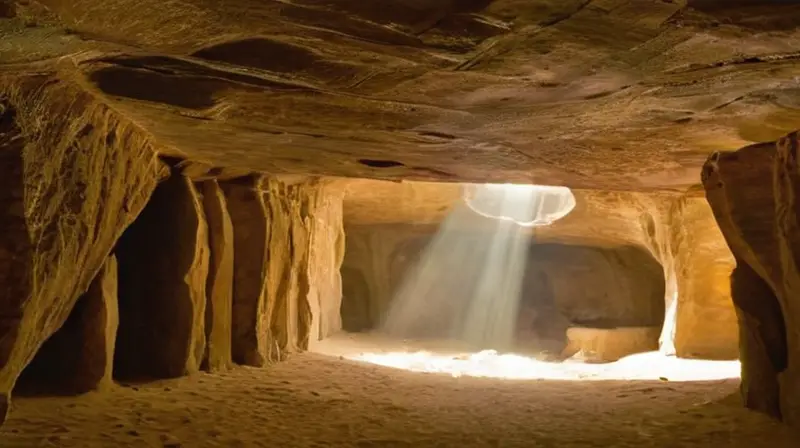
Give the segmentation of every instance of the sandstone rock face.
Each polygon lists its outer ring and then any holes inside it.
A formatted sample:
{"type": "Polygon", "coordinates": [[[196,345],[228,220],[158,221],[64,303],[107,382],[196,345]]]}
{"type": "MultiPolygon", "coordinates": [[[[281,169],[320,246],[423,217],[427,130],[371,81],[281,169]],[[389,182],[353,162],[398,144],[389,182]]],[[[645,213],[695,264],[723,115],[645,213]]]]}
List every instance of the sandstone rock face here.
{"type": "Polygon", "coordinates": [[[204,368],[211,371],[224,370],[232,365],[231,343],[234,264],[234,235],[232,222],[223,192],[215,180],[209,180],[202,183],[203,206],[208,227],[209,246],[210,250],[209,271],[206,288],[207,296],[205,319],[206,347],[203,363],[204,368]]]}
{"type": "Polygon", "coordinates": [[[309,291],[307,300],[311,309],[312,319],[309,336],[309,345],[342,330],[342,278],[341,269],[344,259],[346,238],[343,223],[343,201],[344,191],[336,185],[322,183],[316,186],[311,186],[307,205],[310,215],[307,221],[309,235],[308,274],[309,291]]]}
{"type": "Polygon", "coordinates": [[[156,157],[151,143],[140,136],[136,128],[72,84],[55,82],[47,74],[18,80],[13,88],[4,88],[0,105],[0,171],[0,202],[3,216],[0,220],[0,282],[5,286],[0,295],[0,381],[0,416],[5,415],[4,405],[17,377],[44,341],[64,323],[79,296],[85,292],[105,262],[119,236],[141,211],[158,182],[168,173],[156,157]]]}
{"type": "Polygon", "coordinates": [[[263,196],[259,189],[258,178],[249,178],[221,184],[224,192],[234,231],[234,277],[232,313],[233,330],[232,339],[232,359],[239,364],[254,366],[262,366],[270,359],[272,347],[265,294],[267,275],[267,211],[263,196]]]}
{"type": "Polygon", "coordinates": [[[684,358],[733,359],[738,358],[738,325],[730,290],[730,275],[735,265],[732,254],[725,244],[718,226],[714,225],[713,215],[706,200],[696,197],[684,197],[676,202],[673,209],[673,223],[671,227],[672,255],[671,259],[675,267],[677,294],[674,342],[677,355],[684,358]]]}
{"type": "Polygon", "coordinates": [[[115,374],[124,379],[177,377],[198,371],[205,352],[205,322],[206,288],[210,253],[208,243],[208,232],[201,197],[190,179],[176,175],[158,186],[147,206],[137,220],[124,233],[118,244],[116,252],[119,262],[120,327],[115,360],[115,374]]]}
{"type": "Polygon", "coordinates": [[[797,300],[800,275],[796,261],[799,252],[797,215],[800,208],[795,199],[800,188],[797,159],[798,137],[793,133],[775,142],[748,146],[735,152],[714,154],[707,161],[703,171],[704,188],[720,228],[736,258],[737,267],[732,278],[732,294],[741,327],[741,354],[743,362],[743,392],[746,405],[781,418],[792,424],[800,424],[800,331],[797,320],[800,315],[800,305],[797,300]]]}
{"type": "MultiPolygon", "coordinates": [[[[773,138],[788,131],[796,118],[794,53],[800,41],[798,4],[785,0],[699,0],[683,1],[489,0],[457,2],[450,0],[385,0],[378,6],[360,0],[298,1],[226,0],[165,3],[161,0],[5,0],[15,5],[2,15],[15,16],[13,32],[4,33],[0,63],[18,63],[89,53],[75,64],[73,76],[165,144],[164,151],[218,168],[245,168],[251,172],[331,175],[370,178],[490,182],[537,182],[576,188],[641,190],[666,189],[682,190],[697,183],[697,172],[709,152],[773,138]]],[[[24,70],[37,71],[32,62],[24,70]]]]}
{"type": "Polygon", "coordinates": [[[65,394],[69,395],[85,393],[92,390],[109,388],[113,381],[113,363],[119,318],[117,289],[118,285],[117,259],[112,255],[108,259],[91,284],[88,291],[80,297],[64,325],[45,342],[18,380],[17,387],[25,393],[65,394]]]}
{"type": "Polygon", "coordinates": [[[537,274],[544,274],[553,290],[558,308],[575,324],[593,327],[660,326],[664,316],[664,284],[660,266],[648,253],[639,248],[626,246],[613,249],[551,244],[532,245],[528,266],[528,290],[533,295],[538,288],[537,274]]]}
{"type": "Polygon", "coordinates": [[[340,328],[338,311],[341,298],[341,284],[338,269],[341,264],[343,247],[341,216],[341,190],[318,179],[263,177],[222,183],[234,229],[235,262],[233,312],[233,354],[235,362],[256,366],[279,360],[292,353],[308,347],[310,339],[317,339],[340,328]]]}

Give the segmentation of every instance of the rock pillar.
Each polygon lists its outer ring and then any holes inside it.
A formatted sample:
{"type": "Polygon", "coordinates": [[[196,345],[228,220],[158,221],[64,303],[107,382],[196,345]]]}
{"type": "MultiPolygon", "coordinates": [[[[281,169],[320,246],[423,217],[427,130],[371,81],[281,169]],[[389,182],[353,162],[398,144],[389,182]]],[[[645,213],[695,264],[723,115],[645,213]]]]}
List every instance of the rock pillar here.
{"type": "Polygon", "coordinates": [[[187,178],[176,175],[158,186],[146,208],[134,223],[123,235],[117,247],[119,266],[120,327],[115,363],[115,371],[120,379],[159,378],[173,378],[198,371],[205,352],[205,335],[204,326],[209,254],[207,227],[200,196],[192,182],[187,178]]]}

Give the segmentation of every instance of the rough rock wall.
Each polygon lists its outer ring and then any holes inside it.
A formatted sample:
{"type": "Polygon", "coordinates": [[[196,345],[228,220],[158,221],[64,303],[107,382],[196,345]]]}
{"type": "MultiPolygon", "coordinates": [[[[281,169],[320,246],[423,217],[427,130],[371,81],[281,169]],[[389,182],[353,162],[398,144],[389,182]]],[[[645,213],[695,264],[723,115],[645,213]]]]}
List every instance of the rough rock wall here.
{"type": "Polygon", "coordinates": [[[277,359],[282,359],[287,354],[308,348],[311,338],[315,340],[342,329],[338,311],[341,301],[341,281],[339,271],[342,259],[343,231],[341,220],[341,191],[323,179],[299,179],[267,177],[261,182],[268,208],[268,276],[266,292],[272,332],[277,343],[277,359]]]}
{"type": "Polygon", "coordinates": [[[342,268],[342,298],[341,313],[343,328],[348,331],[361,331],[373,329],[381,322],[390,305],[394,292],[402,278],[403,274],[424,246],[424,242],[435,232],[435,227],[407,225],[388,225],[386,226],[352,226],[345,229],[347,237],[342,268]],[[405,251],[411,244],[417,250],[410,252],[405,251]]]}
{"type": "Polygon", "coordinates": [[[797,265],[797,257],[800,252],[800,230],[798,224],[800,181],[798,174],[798,135],[793,133],[775,142],[752,145],[730,153],[718,153],[711,156],[703,168],[703,181],[707,197],[723,235],[736,258],[737,266],[731,281],[732,295],[741,328],[740,350],[743,363],[742,390],[746,406],[785,420],[794,425],[800,425],[800,306],[800,272],[797,265]]]}
{"type": "Polygon", "coordinates": [[[200,196],[191,179],[175,174],[156,188],[151,200],[138,218],[124,233],[117,246],[116,252],[119,262],[120,325],[115,362],[115,373],[120,378],[173,378],[199,371],[205,350],[205,329],[206,285],[210,255],[206,220],[200,196]]]}
{"type": "MultiPolygon", "coordinates": [[[[664,284],[660,265],[643,249],[628,246],[612,249],[581,246],[543,244],[532,246],[530,255],[527,278],[533,280],[540,278],[537,274],[543,273],[552,287],[559,310],[573,322],[579,325],[602,327],[631,326],[661,326],[664,314],[664,284]]],[[[533,283],[525,290],[526,294],[535,294],[538,285],[533,283]]]]}
{"type": "Polygon", "coordinates": [[[312,314],[312,319],[309,337],[309,345],[342,330],[341,308],[342,304],[342,276],[341,272],[345,251],[345,233],[343,223],[342,201],[344,193],[342,189],[335,186],[323,184],[315,187],[314,194],[309,197],[309,209],[314,212],[308,222],[310,235],[308,265],[308,301],[312,314]]]}
{"type": "MultiPolygon", "coordinates": [[[[145,134],[69,79],[70,73],[42,71],[47,74],[25,77],[4,73],[0,78],[0,205],[0,276],[7,287],[0,297],[0,424],[6,417],[14,384],[45,342],[50,340],[25,375],[34,383],[47,368],[60,364],[63,378],[56,392],[77,392],[104,387],[113,377],[178,376],[204,368],[214,370],[229,365],[231,346],[226,333],[233,331],[232,302],[235,239],[232,206],[212,180],[188,178],[176,164],[173,175],[145,134]],[[207,294],[211,304],[206,311],[207,294]]],[[[264,235],[258,289],[272,306],[261,316],[281,358],[286,353],[307,347],[310,338],[318,338],[338,330],[340,298],[339,266],[342,258],[341,191],[320,180],[290,181],[268,180],[257,186],[264,219],[254,233],[264,235]]]]}
{"type": "Polygon", "coordinates": [[[341,191],[321,180],[262,178],[254,178],[222,183],[234,229],[235,263],[233,307],[233,358],[238,363],[256,366],[283,359],[288,354],[308,347],[309,341],[339,330],[338,311],[341,295],[341,284],[338,272],[342,257],[341,191]]]}
{"type": "Polygon", "coordinates": [[[224,370],[232,365],[231,343],[232,331],[232,314],[234,263],[234,240],[233,225],[224,195],[218,183],[214,179],[201,183],[204,210],[207,222],[210,252],[209,271],[206,285],[207,299],[205,317],[205,326],[206,344],[202,367],[210,371],[224,370]]]}
{"type": "Polygon", "coordinates": [[[34,358],[19,377],[15,390],[23,393],[72,395],[109,388],[113,381],[113,361],[119,320],[118,303],[118,267],[116,257],[111,255],[91,284],[88,291],[80,297],[64,325],[44,343],[34,358]]]}
{"type": "Polygon", "coordinates": [[[736,359],[738,355],[738,326],[730,290],[730,275],[735,265],[734,258],[725,244],[718,226],[714,225],[712,210],[703,197],[684,197],[674,203],[671,231],[671,261],[674,266],[677,290],[677,305],[675,312],[674,344],[677,356],[688,358],[721,359],[736,359]]]}
{"type": "Polygon", "coordinates": [[[70,83],[58,83],[49,76],[42,75],[11,81],[3,77],[0,100],[0,170],[4,174],[0,179],[0,283],[6,286],[0,294],[0,422],[5,418],[11,390],[18,376],[37,350],[65,321],[80,295],[86,291],[105,261],[119,236],[141,211],[158,182],[169,173],[158,160],[149,141],[142,138],[130,124],[119,120],[113,112],[70,83]]]}

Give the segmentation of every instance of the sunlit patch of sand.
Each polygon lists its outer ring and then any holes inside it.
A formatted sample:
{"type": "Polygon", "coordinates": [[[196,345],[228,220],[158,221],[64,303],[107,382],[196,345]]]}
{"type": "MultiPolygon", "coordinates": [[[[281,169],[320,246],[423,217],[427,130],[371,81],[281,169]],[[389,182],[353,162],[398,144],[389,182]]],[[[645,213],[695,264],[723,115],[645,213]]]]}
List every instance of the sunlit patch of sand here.
{"type": "Polygon", "coordinates": [[[740,378],[740,361],[723,361],[689,360],[666,356],[658,352],[652,352],[633,355],[612,363],[601,364],[587,363],[573,358],[562,362],[548,362],[531,357],[488,350],[473,352],[455,350],[446,342],[395,341],[377,336],[360,335],[357,342],[353,337],[339,336],[328,340],[320,351],[334,354],[348,359],[416,372],[441,373],[457,377],[466,376],[499,378],[521,380],[543,379],[554,380],[634,380],[701,381],[740,378]]]}

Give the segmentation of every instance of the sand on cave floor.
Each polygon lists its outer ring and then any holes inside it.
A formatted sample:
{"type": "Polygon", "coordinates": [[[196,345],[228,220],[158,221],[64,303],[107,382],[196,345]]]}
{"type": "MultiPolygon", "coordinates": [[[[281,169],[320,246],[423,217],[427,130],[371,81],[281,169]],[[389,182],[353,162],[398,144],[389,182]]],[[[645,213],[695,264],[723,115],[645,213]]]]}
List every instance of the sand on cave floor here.
{"type": "Polygon", "coordinates": [[[347,360],[347,356],[377,347],[375,339],[338,337],[317,347],[322,353],[303,353],[266,369],[238,368],[222,374],[198,374],[190,377],[130,387],[120,386],[111,391],[70,398],[20,398],[15,401],[10,419],[0,431],[0,447],[353,447],[762,447],[797,447],[796,436],[788,428],[740,407],[731,396],[737,392],[738,379],[689,382],[649,380],[511,380],[413,372],[347,360]]]}

